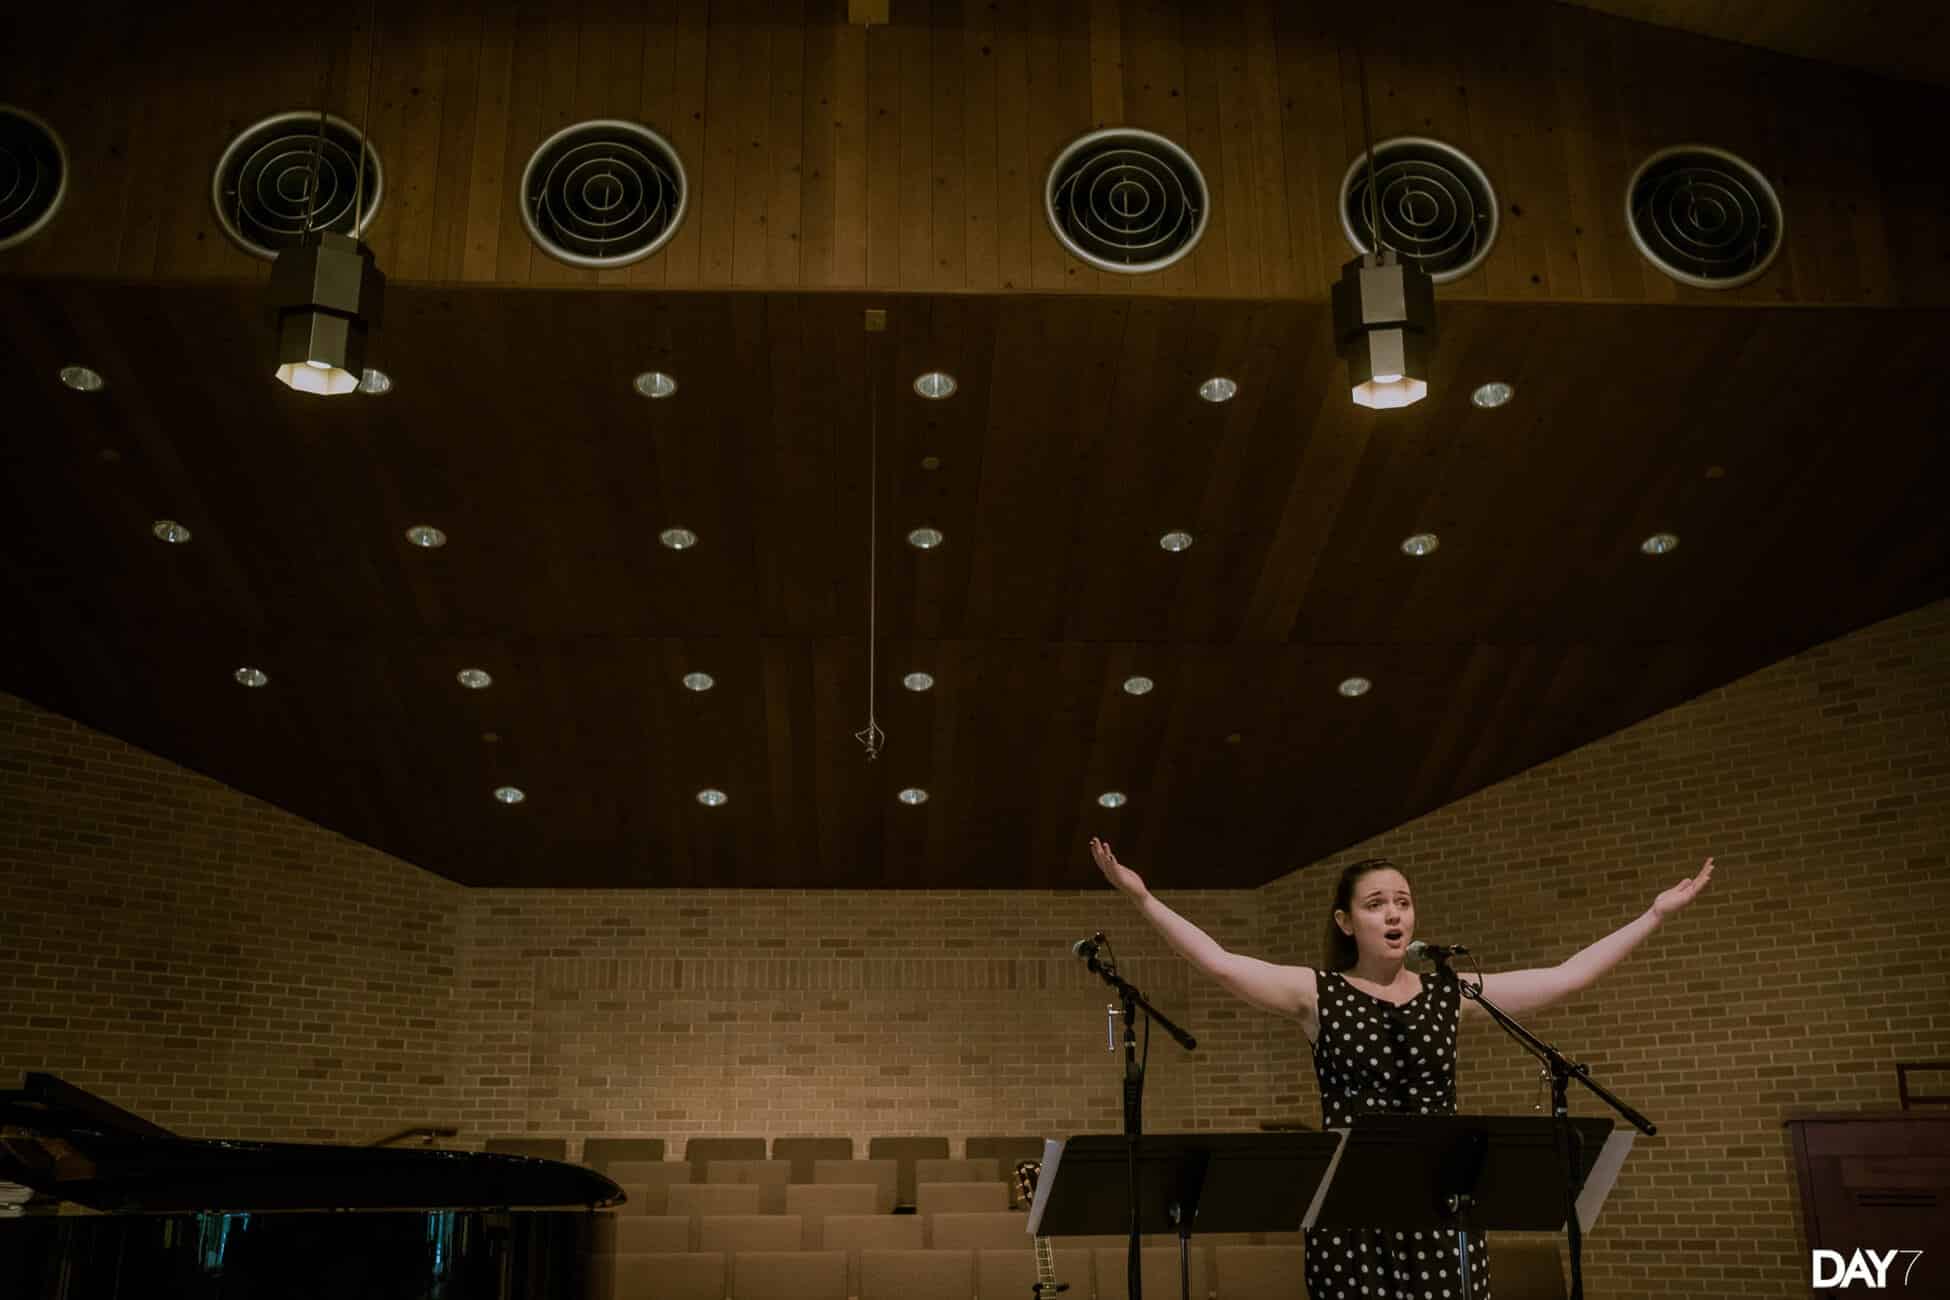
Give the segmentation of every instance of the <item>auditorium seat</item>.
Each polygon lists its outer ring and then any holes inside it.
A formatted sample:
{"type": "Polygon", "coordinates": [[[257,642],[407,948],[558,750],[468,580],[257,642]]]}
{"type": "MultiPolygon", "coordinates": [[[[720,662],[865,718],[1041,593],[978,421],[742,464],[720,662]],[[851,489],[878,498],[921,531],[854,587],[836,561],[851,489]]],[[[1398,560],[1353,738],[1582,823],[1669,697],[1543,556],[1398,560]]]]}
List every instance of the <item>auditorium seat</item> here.
{"type": "Polygon", "coordinates": [[[916,1186],[925,1183],[998,1183],[1002,1181],[1002,1172],[993,1159],[987,1160],[915,1160],[914,1165],[914,1181],[916,1186]]]}
{"type": "Polygon", "coordinates": [[[760,1187],[752,1184],[724,1184],[679,1183],[670,1185],[666,1214],[686,1216],[760,1214],[760,1187]]]}
{"type": "Polygon", "coordinates": [[[681,1253],[692,1250],[694,1242],[693,1219],[680,1216],[622,1216],[600,1213],[597,1217],[596,1252],[608,1254],[681,1253]]]}
{"type": "Polygon", "coordinates": [[[814,1182],[820,1184],[844,1184],[867,1183],[876,1185],[876,1209],[882,1213],[890,1213],[895,1207],[898,1175],[897,1162],[891,1159],[845,1160],[814,1160],[814,1182]]]}
{"type": "Polygon", "coordinates": [[[804,1227],[804,1250],[824,1250],[823,1223],[828,1216],[838,1214],[872,1214],[876,1211],[877,1188],[870,1184],[790,1184],[785,1189],[785,1213],[799,1215],[804,1227]]]}
{"type": "Polygon", "coordinates": [[[860,1295],[860,1261],[862,1253],[868,1250],[917,1251],[925,1248],[924,1222],[915,1216],[879,1213],[867,1215],[829,1215],[823,1224],[822,1247],[827,1250],[841,1250],[848,1255],[848,1289],[850,1295],[860,1295]]]}
{"type": "Polygon", "coordinates": [[[618,1183],[625,1199],[622,1204],[612,1207],[610,1212],[620,1216],[634,1217],[653,1212],[657,1190],[646,1184],[632,1183],[618,1183]]]}
{"type": "Polygon", "coordinates": [[[869,1159],[891,1159],[897,1163],[896,1206],[911,1206],[915,1204],[915,1163],[922,1159],[947,1159],[951,1155],[947,1137],[874,1137],[869,1140],[868,1155],[869,1159]]]}
{"type": "Polygon", "coordinates": [[[852,1160],[854,1151],[853,1139],[849,1137],[781,1137],[773,1139],[771,1147],[771,1159],[789,1161],[791,1168],[790,1181],[794,1183],[814,1183],[814,1162],[818,1160],[852,1160]]]}
{"type": "MultiPolygon", "coordinates": [[[[1031,1296],[1033,1286],[1039,1279],[1035,1252],[1032,1246],[977,1250],[977,1294],[984,1300],[1019,1300],[1031,1296]]],[[[1066,1300],[1088,1300],[1092,1294],[1091,1259],[1090,1251],[1057,1247],[1052,1250],[1052,1269],[1055,1282],[1067,1285],[1066,1300]]],[[[1177,1300],[1178,1293],[1175,1289],[1165,1294],[1168,1300],[1177,1300]]]]}
{"type": "Polygon", "coordinates": [[[563,1138],[494,1138],[487,1141],[485,1151],[492,1153],[507,1154],[561,1161],[566,1161],[567,1140],[563,1138]]]}
{"type": "Polygon", "coordinates": [[[1016,1137],[988,1136],[968,1138],[965,1145],[966,1156],[971,1159],[992,1159],[997,1162],[999,1178],[1011,1186],[1012,1205],[1024,1208],[1015,1196],[1015,1169],[1024,1161],[1040,1163],[1043,1157],[1044,1139],[1037,1137],[1016,1137]]]}
{"type": "Polygon", "coordinates": [[[689,1183],[694,1181],[692,1167],[685,1161],[614,1161],[605,1172],[614,1181],[623,1186],[631,1201],[624,1212],[657,1215],[668,1213],[668,1188],[675,1183],[689,1183]]]}
{"type": "Polygon", "coordinates": [[[948,1250],[869,1250],[861,1253],[859,1300],[971,1300],[974,1295],[974,1261],[972,1252],[948,1250]]]}
{"type": "Polygon", "coordinates": [[[705,1164],[705,1182],[709,1184],[749,1184],[760,1188],[760,1211],[764,1213],[784,1213],[784,1191],[790,1176],[790,1162],[781,1160],[750,1159],[713,1159],[705,1164]]]}
{"type": "Polygon", "coordinates": [[[693,1137],[686,1141],[684,1160],[699,1171],[693,1181],[705,1181],[702,1169],[705,1164],[714,1160],[739,1160],[764,1159],[766,1155],[766,1143],[764,1138],[693,1137]]]}
{"type": "MultiPolygon", "coordinates": [[[[1174,1246],[1140,1247],[1140,1260],[1143,1291],[1146,1296],[1174,1296],[1181,1293],[1179,1249],[1174,1246]]],[[[1098,1248],[1092,1252],[1096,1300],[1128,1300],[1128,1274],[1126,1249],[1098,1248]]],[[[1191,1296],[1202,1297],[1209,1295],[1204,1252],[1194,1250],[1190,1252],[1191,1296]]]]}
{"type": "Polygon", "coordinates": [[[734,1214],[730,1215],[705,1215],[698,1218],[697,1249],[704,1251],[736,1252],[741,1251],[772,1251],[795,1252],[800,1250],[803,1237],[803,1225],[797,1216],[779,1214],[761,1215],[734,1214]]]}
{"type": "Polygon", "coordinates": [[[618,1138],[592,1137],[584,1141],[580,1163],[597,1171],[607,1173],[610,1166],[618,1161],[662,1162],[665,1158],[665,1141],[659,1138],[618,1138]]]}
{"type": "Polygon", "coordinates": [[[1497,1234],[1491,1242],[1491,1282],[1497,1300],[1562,1300],[1567,1294],[1564,1265],[1561,1258],[1558,1241],[1549,1239],[1530,1240],[1497,1234]]]}
{"type": "Polygon", "coordinates": [[[999,1182],[935,1182],[918,1184],[916,1191],[916,1213],[922,1216],[945,1213],[965,1213],[1007,1211],[1009,1204],[1008,1189],[999,1182]]]}
{"type": "MultiPolygon", "coordinates": [[[[1307,1292],[1304,1282],[1304,1248],[1295,1246],[1218,1245],[1212,1253],[1217,1300],[1305,1300],[1307,1292]]],[[[1500,1298],[1506,1295],[1500,1273],[1493,1278],[1496,1295],[1500,1298]]]]}
{"type": "Polygon", "coordinates": [[[795,1251],[734,1252],[731,1257],[731,1294],[738,1300],[848,1300],[846,1257],[841,1251],[795,1251]]]}
{"type": "Polygon", "coordinates": [[[725,1300],[727,1279],[725,1255],[715,1252],[684,1252],[623,1255],[615,1256],[610,1269],[599,1274],[607,1288],[607,1300],[725,1300]]]}
{"type": "Polygon", "coordinates": [[[923,1216],[927,1223],[927,1239],[931,1248],[980,1250],[985,1249],[1030,1248],[1034,1241],[1027,1232],[1027,1217],[1019,1211],[1003,1210],[990,1212],[944,1212],[923,1216]]]}

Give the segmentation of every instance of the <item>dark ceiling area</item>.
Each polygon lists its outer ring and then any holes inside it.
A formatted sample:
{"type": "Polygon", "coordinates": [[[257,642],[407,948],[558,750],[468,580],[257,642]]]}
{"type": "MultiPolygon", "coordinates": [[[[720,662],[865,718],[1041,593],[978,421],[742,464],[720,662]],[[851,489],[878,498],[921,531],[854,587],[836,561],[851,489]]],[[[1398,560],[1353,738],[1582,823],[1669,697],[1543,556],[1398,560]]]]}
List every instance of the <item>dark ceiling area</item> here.
{"type": "Polygon", "coordinates": [[[1816,643],[1950,593],[1942,312],[1444,303],[1429,400],[1381,414],[1351,405],[1324,304],[1180,299],[610,292],[391,286],[374,359],[395,381],[387,396],[320,400],[272,382],[265,297],[252,286],[14,280],[0,299],[5,528],[0,529],[0,687],[465,884],[569,887],[1068,888],[1094,881],[1083,841],[1101,833],[1160,885],[1254,886],[1816,643]],[[911,381],[938,368],[960,381],[947,401],[920,399],[911,381]],[[631,378],[654,367],[679,382],[667,400],[638,397],[631,378]],[[78,362],[106,376],[103,392],[70,392],[56,374],[78,362]],[[1476,409],[1469,394],[1489,379],[1515,386],[1507,407],[1476,409]],[[1239,396],[1214,406],[1195,391],[1209,375],[1234,377],[1239,396]],[[871,762],[859,742],[871,695],[885,750],[871,762]],[[436,551],[407,544],[416,523],[448,534],[436,551]],[[162,518],[192,532],[180,546],[151,535],[162,518]],[[1414,558],[1400,542],[1427,530],[1440,548],[1414,558]],[[658,544],[672,526],[698,535],[688,551],[658,544]],[[1654,557],[1639,544],[1664,530],[1680,545],[1654,557]],[[919,526],[946,536],[925,552],[905,540],[919,526]],[[232,680],[244,664],[269,675],[258,690],[232,680]],[[484,691],[457,683],[465,667],[492,674],[484,691]],[[867,307],[886,309],[885,334],[863,330],[867,307]],[[1177,554],[1158,544],[1174,528],[1195,538],[1177,554]]]}

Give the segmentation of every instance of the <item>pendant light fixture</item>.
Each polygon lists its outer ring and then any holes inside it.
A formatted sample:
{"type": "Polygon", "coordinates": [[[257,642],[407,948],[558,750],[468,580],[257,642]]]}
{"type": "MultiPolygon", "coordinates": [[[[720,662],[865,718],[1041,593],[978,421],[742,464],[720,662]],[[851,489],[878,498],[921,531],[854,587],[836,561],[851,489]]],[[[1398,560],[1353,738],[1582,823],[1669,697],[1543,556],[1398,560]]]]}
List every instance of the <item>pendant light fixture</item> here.
{"type": "Polygon", "coordinates": [[[1405,407],[1426,396],[1430,363],[1436,340],[1433,283],[1428,273],[1384,245],[1378,213],[1378,199],[1364,58],[1357,43],[1367,160],[1367,187],[1370,210],[1370,250],[1344,264],[1341,278],[1331,289],[1337,348],[1348,367],[1352,399],[1358,405],[1377,410],[1405,407]]]}
{"type": "Polygon", "coordinates": [[[311,227],[319,184],[325,116],[321,108],[318,147],[314,154],[305,226],[297,245],[280,250],[274,262],[270,283],[277,316],[277,379],[294,390],[324,395],[344,395],[356,392],[365,373],[368,336],[379,323],[385,278],[377,267],[371,250],[360,241],[372,77],[373,28],[376,24],[376,3],[368,18],[368,59],[365,109],[359,129],[355,189],[350,235],[311,227]]]}

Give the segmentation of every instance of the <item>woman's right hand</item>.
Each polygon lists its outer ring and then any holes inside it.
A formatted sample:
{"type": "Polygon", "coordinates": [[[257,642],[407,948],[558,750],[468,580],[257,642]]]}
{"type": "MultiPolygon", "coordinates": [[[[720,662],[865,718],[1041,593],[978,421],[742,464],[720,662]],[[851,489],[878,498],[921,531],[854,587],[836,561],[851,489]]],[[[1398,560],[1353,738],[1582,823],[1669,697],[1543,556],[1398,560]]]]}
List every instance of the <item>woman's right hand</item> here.
{"type": "Polygon", "coordinates": [[[1148,895],[1148,891],[1141,877],[1134,871],[1119,863],[1109,844],[1093,836],[1090,841],[1090,850],[1098,868],[1112,886],[1135,901],[1143,901],[1148,895]]]}

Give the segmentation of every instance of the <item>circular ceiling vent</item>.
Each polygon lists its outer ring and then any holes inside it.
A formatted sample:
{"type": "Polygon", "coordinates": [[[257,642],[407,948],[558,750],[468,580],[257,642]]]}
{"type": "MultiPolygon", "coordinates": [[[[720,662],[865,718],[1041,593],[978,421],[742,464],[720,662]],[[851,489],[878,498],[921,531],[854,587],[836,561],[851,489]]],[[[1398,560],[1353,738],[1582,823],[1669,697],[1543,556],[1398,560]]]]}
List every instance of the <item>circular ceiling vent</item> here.
{"type": "Polygon", "coordinates": [[[292,111],[265,118],[235,137],[219,158],[212,180],[212,205],[227,236],[241,248],[261,258],[274,259],[281,250],[296,245],[307,228],[357,235],[370,226],[383,194],[383,171],[378,155],[351,124],[328,113],[322,123],[318,112],[292,111]],[[354,232],[352,209],[360,185],[356,159],[362,157],[365,170],[358,231],[354,232]]]}
{"type": "Polygon", "coordinates": [[[1050,168],[1045,186],[1046,216],[1056,237],[1073,255],[1102,270],[1132,274],[1158,271],[1189,254],[1205,231],[1210,205],[1206,183],[1196,163],[1184,149],[1163,136],[1137,129],[1113,128],[1088,133],[1066,146],[1050,168]]]}
{"type": "Polygon", "coordinates": [[[684,170],[675,149],[660,135],[639,123],[617,120],[591,120],[562,129],[545,140],[528,161],[521,178],[521,214],[532,238],[554,257],[571,265],[610,267],[630,264],[654,253],[671,238],[685,214],[688,192],[684,170]]]}
{"type": "Polygon", "coordinates": [[[1779,251],[1784,227],[1783,213],[1775,190],[1756,168],[1730,152],[1701,144],[1664,149],[1648,158],[1633,175],[1626,189],[1627,226],[1639,251],[1671,278],[1692,286],[1719,290],[1743,285],[1763,274],[1779,251]]]}
{"type": "Polygon", "coordinates": [[[30,239],[53,217],[65,196],[68,168],[64,145],[51,127],[37,116],[12,106],[0,105],[0,250],[30,239]]]}
{"type": "MultiPolygon", "coordinates": [[[[1375,204],[1384,245],[1428,273],[1435,283],[1448,283],[1465,276],[1482,262],[1493,245],[1499,228],[1498,203],[1488,176],[1469,156],[1441,141],[1420,137],[1399,137],[1374,145],[1375,204]]],[[[1368,156],[1365,152],[1356,157],[1343,177],[1338,204],[1345,237],[1362,254],[1372,251],[1373,222],[1370,215],[1368,156]]]]}

